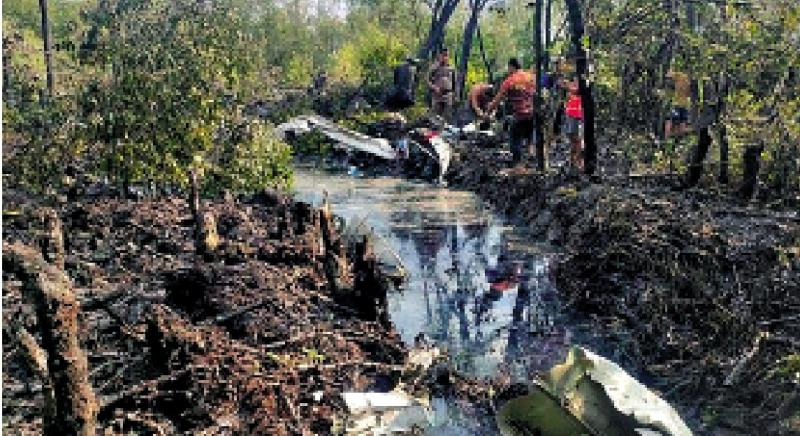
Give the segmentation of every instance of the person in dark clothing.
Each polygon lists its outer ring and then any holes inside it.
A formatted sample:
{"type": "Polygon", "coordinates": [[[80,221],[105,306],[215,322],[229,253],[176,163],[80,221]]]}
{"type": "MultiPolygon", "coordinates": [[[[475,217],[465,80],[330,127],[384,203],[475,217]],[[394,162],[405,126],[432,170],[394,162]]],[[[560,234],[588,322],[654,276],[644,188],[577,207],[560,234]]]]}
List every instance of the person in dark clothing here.
{"type": "Polygon", "coordinates": [[[387,108],[393,111],[405,109],[415,104],[415,93],[417,76],[416,59],[408,57],[404,63],[399,65],[394,68],[393,87],[387,99],[386,104],[387,108]]]}

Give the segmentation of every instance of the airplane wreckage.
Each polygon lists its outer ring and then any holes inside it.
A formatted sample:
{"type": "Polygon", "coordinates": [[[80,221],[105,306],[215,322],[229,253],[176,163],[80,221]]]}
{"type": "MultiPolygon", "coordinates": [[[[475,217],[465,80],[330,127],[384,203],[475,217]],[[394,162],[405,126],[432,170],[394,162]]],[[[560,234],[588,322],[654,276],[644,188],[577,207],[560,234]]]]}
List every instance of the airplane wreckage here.
{"type": "Polygon", "coordinates": [[[442,132],[426,128],[403,129],[403,119],[392,120],[394,127],[390,129],[390,138],[374,137],[346,128],[318,115],[307,115],[294,118],[277,126],[275,130],[285,140],[291,142],[306,134],[317,132],[328,138],[333,143],[333,155],[372,173],[390,173],[399,171],[405,177],[442,183],[450,163],[452,150],[446,139],[452,138],[457,129],[446,129],[442,132]]]}

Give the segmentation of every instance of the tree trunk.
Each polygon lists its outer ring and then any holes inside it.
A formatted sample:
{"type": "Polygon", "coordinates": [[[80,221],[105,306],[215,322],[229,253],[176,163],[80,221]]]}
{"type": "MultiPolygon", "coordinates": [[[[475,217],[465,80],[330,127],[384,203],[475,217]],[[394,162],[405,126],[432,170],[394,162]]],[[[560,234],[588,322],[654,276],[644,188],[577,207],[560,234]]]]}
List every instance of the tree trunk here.
{"type": "Polygon", "coordinates": [[[48,9],[47,0],[39,0],[41,15],[41,30],[43,42],[44,60],[45,60],[46,70],[47,98],[51,98],[53,94],[53,82],[52,59],[52,50],[50,38],[50,34],[48,16],[48,9]]]}
{"type": "Polygon", "coordinates": [[[596,154],[597,156],[595,137],[595,108],[591,85],[587,82],[587,56],[582,44],[584,33],[584,26],[580,0],[567,0],[568,16],[572,33],[572,43],[576,56],[576,71],[579,77],[579,92],[581,97],[584,117],[584,173],[591,176],[596,168],[596,154]]]}
{"type": "Polygon", "coordinates": [[[709,131],[709,127],[705,126],[697,129],[698,140],[697,144],[693,151],[690,162],[686,181],[687,187],[693,187],[697,185],[703,173],[703,165],[712,141],[709,131]]]}
{"type": "Polygon", "coordinates": [[[543,0],[536,0],[535,8],[534,27],[534,56],[536,73],[534,102],[535,118],[535,123],[534,134],[536,145],[536,153],[537,167],[539,171],[544,171],[546,166],[545,157],[543,131],[542,125],[543,119],[543,100],[541,95],[542,59],[543,50],[542,37],[542,16],[543,0]]]}
{"type": "Polygon", "coordinates": [[[438,2],[434,8],[430,31],[426,42],[422,45],[418,54],[418,58],[423,59],[427,59],[436,49],[441,42],[446,27],[460,0],[444,0],[444,2],[438,2]]]}
{"type": "Polygon", "coordinates": [[[726,98],[728,94],[728,78],[723,70],[719,75],[719,83],[716,97],[717,115],[717,121],[719,121],[719,130],[718,128],[720,151],[720,164],[718,180],[721,184],[728,184],[728,172],[729,150],[727,136],[727,130],[725,124],[721,120],[725,112],[726,104],[726,98]]]}
{"type": "Polygon", "coordinates": [[[764,146],[751,146],[746,147],[743,158],[743,179],[742,184],[739,190],[739,194],[742,200],[749,201],[752,197],[757,186],[758,174],[760,167],[760,156],[764,146]]]}
{"type": "MultiPolygon", "coordinates": [[[[704,85],[703,92],[703,108],[695,121],[695,128],[698,138],[698,142],[692,154],[686,179],[687,187],[694,187],[699,181],[703,172],[703,164],[706,157],[712,141],[710,130],[711,125],[718,121],[723,104],[724,87],[722,83],[710,82],[704,85]]],[[[697,104],[693,102],[693,107],[697,104]]]]}
{"type": "Polygon", "coordinates": [[[43,422],[43,434],[50,435],[58,433],[56,414],[56,401],[49,372],[47,366],[47,354],[38,344],[32,334],[27,331],[24,327],[20,327],[17,333],[17,338],[24,356],[33,373],[41,379],[44,399],[44,403],[41,410],[43,422]]]}
{"type": "Polygon", "coordinates": [[[488,58],[485,50],[484,43],[481,32],[479,23],[476,29],[477,36],[482,59],[487,73],[488,83],[494,83],[493,66],[492,68],[493,59],[491,62],[488,58]]]}
{"type": "Polygon", "coordinates": [[[19,243],[3,249],[3,267],[8,271],[17,275],[22,279],[24,292],[34,305],[42,336],[42,344],[47,353],[47,365],[54,392],[56,413],[52,435],[94,435],[98,405],[93,391],[89,383],[87,358],[79,344],[78,333],[78,317],[79,305],[66,275],[54,265],[48,264],[36,250],[19,243]]]}
{"type": "Polygon", "coordinates": [[[461,55],[459,63],[457,82],[457,89],[459,93],[459,97],[463,99],[464,97],[465,82],[472,45],[472,41],[475,34],[478,23],[478,20],[481,8],[482,0],[475,0],[475,4],[472,6],[469,18],[465,26],[462,43],[461,55]]]}
{"type": "Polygon", "coordinates": [[[346,283],[346,277],[349,266],[346,255],[345,244],[341,237],[337,234],[334,227],[333,216],[326,196],[322,207],[317,211],[322,242],[324,248],[323,265],[328,282],[331,289],[334,294],[339,293],[347,288],[346,283]]]}
{"type": "MultiPolygon", "coordinates": [[[[545,15],[545,46],[548,51],[551,47],[552,41],[551,29],[552,23],[552,0],[546,0],[545,15]]],[[[545,65],[546,68],[549,67],[549,54],[545,65]]]]}
{"type": "Polygon", "coordinates": [[[719,135],[720,159],[720,164],[718,180],[720,184],[727,184],[729,180],[729,146],[727,136],[727,130],[725,124],[720,122],[718,134],[719,135]]]}

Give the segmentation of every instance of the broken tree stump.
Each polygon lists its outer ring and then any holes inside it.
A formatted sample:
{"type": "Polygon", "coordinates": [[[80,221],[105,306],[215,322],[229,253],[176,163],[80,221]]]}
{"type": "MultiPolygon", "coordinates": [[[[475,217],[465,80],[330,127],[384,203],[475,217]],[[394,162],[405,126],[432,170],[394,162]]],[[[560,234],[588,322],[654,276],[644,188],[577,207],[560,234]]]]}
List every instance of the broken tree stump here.
{"type": "Polygon", "coordinates": [[[220,242],[217,230],[217,225],[215,216],[210,211],[205,211],[200,213],[199,217],[196,217],[196,225],[195,229],[196,237],[196,249],[199,254],[209,255],[215,252],[218,247],[220,242]]]}
{"type": "Polygon", "coordinates": [[[61,222],[55,210],[49,208],[45,208],[39,211],[39,218],[42,225],[38,239],[38,244],[45,261],[55,266],[63,271],[65,254],[64,239],[61,222]]]}
{"type": "Polygon", "coordinates": [[[78,336],[78,317],[79,305],[66,275],[55,266],[47,263],[39,252],[18,242],[5,248],[3,252],[3,265],[6,270],[17,275],[23,282],[23,292],[34,304],[42,336],[42,344],[47,353],[47,365],[55,399],[55,421],[46,434],[62,435],[75,434],[88,436],[94,434],[98,407],[95,395],[89,382],[87,357],[80,347],[78,336]]]}
{"type": "Polygon", "coordinates": [[[197,173],[195,170],[190,170],[190,194],[189,203],[193,217],[197,218],[199,214],[200,210],[199,191],[199,183],[197,173]]]}
{"type": "Polygon", "coordinates": [[[354,281],[353,292],[356,303],[356,307],[362,315],[362,319],[378,321],[386,325],[390,324],[387,311],[387,289],[381,278],[372,247],[372,242],[369,236],[365,235],[362,240],[355,244],[355,252],[353,266],[354,281]]]}
{"type": "Polygon", "coordinates": [[[334,226],[333,217],[327,198],[318,212],[320,230],[322,234],[324,256],[323,265],[325,270],[325,274],[332,291],[336,293],[346,288],[346,276],[349,268],[344,245],[341,239],[338,235],[334,226]]]}
{"type": "Polygon", "coordinates": [[[189,203],[195,224],[195,233],[196,253],[204,255],[212,255],[218,247],[220,242],[218,236],[216,219],[212,212],[208,211],[203,211],[201,208],[199,194],[199,181],[196,171],[192,170],[190,173],[190,194],[189,203]]]}

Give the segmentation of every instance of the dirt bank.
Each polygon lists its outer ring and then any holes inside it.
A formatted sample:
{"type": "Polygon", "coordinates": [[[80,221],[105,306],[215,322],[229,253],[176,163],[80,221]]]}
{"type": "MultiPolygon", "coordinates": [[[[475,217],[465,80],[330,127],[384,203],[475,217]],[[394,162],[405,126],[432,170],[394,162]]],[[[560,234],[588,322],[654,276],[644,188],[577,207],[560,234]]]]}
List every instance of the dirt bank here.
{"type": "Polygon", "coordinates": [[[594,183],[565,175],[507,174],[502,171],[507,165],[497,150],[467,144],[459,146],[448,177],[450,186],[472,190],[543,238],[563,247],[564,252],[557,275],[558,287],[577,310],[594,316],[603,333],[611,331],[631,360],[655,381],[649,383],[678,405],[699,434],[765,434],[795,434],[800,431],[800,396],[798,392],[800,355],[800,219],[792,211],[766,212],[757,207],[745,207],[719,194],[697,191],[674,192],[666,179],[617,179],[594,183]]]}
{"type": "MultiPolygon", "coordinates": [[[[332,223],[319,210],[274,193],[246,202],[223,201],[203,202],[201,208],[216,219],[218,243],[211,251],[197,255],[193,213],[184,199],[118,200],[103,196],[80,198],[55,206],[64,233],[64,269],[71,279],[79,306],[79,339],[88,356],[89,378],[99,404],[97,432],[155,434],[192,433],[281,434],[328,433],[335,412],[343,409],[335,394],[344,391],[389,390],[396,384],[407,353],[396,332],[387,324],[380,292],[382,278],[372,262],[368,245],[340,240],[332,223]]],[[[45,389],[16,337],[22,328],[38,337],[38,322],[23,294],[20,279],[5,272],[3,293],[4,349],[4,429],[15,434],[40,434],[45,389]]],[[[38,208],[26,198],[5,192],[3,240],[7,248],[14,241],[37,247],[42,234],[38,208]]]]}

